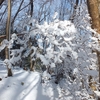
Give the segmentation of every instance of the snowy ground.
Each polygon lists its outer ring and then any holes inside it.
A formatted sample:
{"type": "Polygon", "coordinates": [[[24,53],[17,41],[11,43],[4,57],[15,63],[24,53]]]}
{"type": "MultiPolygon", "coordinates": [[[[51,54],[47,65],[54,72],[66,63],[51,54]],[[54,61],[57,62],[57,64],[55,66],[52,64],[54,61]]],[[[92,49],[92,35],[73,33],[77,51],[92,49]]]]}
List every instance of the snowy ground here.
{"type": "MultiPolygon", "coordinates": [[[[0,78],[2,78],[2,80],[0,82],[0,100],[61,100],[60,97],[61,99],[60,89],[59,85],[56,84],[51,82],[51,83],[47,81],[48,82],[42,83],[41,82],[41,78],[39,73],[37,72],[31,72],[25,71],[22,69],[13,69],[13,73],[14,73],[13,77],[7,77],[6,79],[6,68],[5,68],[1,66],[0,67],[0,78]]],[[[69,97],[69,95],[67,100],[72,100],[71,97],[69,97]]],[[[65,100],[67,99],[62,99],[65,100]]]]}

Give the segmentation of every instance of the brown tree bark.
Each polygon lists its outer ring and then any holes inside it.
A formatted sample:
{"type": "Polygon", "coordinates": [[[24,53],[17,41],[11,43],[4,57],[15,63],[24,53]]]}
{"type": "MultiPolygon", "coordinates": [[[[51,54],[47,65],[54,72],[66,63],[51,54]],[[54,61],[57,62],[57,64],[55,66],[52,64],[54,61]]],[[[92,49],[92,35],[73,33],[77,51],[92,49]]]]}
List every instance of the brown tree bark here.
{"type": "Polygon", "coordinates": [[[98,0],[98,4],[99,14],[100,17],[100,0],[98,0]]]}
{"type": "MultiPolygon", "coordinates": [[[[8,15],[6,27],[6,38],[9,42],[10,39],[10,35],[11,27],[11,0],[8,0],[8,15]]],[[[10,58],[9,54],[9,50],[6,46],[5,52],[6,54],[6,59],[9,59],[10,58]]],[[[8,67],[10,65],[7,65],[8,74],[8,76],[12,76],[12,72],[11,68],[8,67]]]]}
{"type": "MultiPolygon", "coordinates": [[[[92,23],[90,24],[92,24],[92,28],[95,29],[96,29],[96,30],[100,35],[100,20],[99,13],[98,0],[87,0],[88,9],[90,16],[92,20],[91,19],[92,23]]],[[[97,53],[98,62],[99,72],[99,76],[98,74],[99,78],[99,84],[100,82],[100,52],[97,51],[96,53],[97,53]]],[[[100,97],[98,97],[98,100],[100,100],[100,97]]]]}
{"type": "MultiPolygon", "coordinates": [[[[8,0],[8,14],[6,26],[6,38],[9,42],[10,39],[10,35],[11,27],[11,0],[8,0]]],[[[10,49],[6,48],[6,57],[4,58],[9,59],[9,50],[10,49]]]]}
{"type": "Polygon", "coordinates": [[[92,19],[92,28],[95,29],[96,29],[96,30],[100,35],[100,22],[99,13],[98,4],[98,0],[87,0],[88,9],[90,16],[92,19]]]}

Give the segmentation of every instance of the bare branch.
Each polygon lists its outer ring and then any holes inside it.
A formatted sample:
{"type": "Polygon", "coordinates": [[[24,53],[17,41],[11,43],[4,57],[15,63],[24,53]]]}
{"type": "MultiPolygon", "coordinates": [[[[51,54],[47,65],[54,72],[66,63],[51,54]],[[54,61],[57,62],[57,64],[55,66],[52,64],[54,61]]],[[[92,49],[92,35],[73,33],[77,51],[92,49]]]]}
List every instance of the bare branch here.
{"type": "Polygon", "coordinates": [[[29,6],[30,4],[31,3],[28,4],[21,9],[20,10],[20,11],[29,6]]]}
{"type": "Polygon", "coordinates": [[[7,9],[7,6],[2,14],[1,18],[0,19],[1,22],[3,16],[5,13],[7,9]]]}
{"type": "Polygon", "coordinates": [[[0,0],[0,6],[4,1],[6,0],[0,0]]]}
{"type": "Polygon", "coordinates": [[[32,18],[33,13],[33,9],[34,5],[33,4],[33,0],[30,0],[31,7],[31,11],[30,14],[32,18]]]}
{"type": "Polygon", "coordinates": [[[22,0],[18,9],[13,19],[11,24],[13,24],[19,12],[22,5],[24,1],[25,0],[22,0]]]}

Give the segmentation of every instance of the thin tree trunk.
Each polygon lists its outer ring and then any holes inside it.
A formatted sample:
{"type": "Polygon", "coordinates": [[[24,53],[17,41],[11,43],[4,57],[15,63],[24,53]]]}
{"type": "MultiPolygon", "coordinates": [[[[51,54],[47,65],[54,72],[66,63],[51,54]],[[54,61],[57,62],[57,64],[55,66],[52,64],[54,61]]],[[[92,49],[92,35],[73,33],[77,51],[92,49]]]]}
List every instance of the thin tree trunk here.
{"type": "MultiPolygon", "coordinates": [[[[8,15],[6,27],[6,38],[9,42],[10,38],[11,25],[11,20],[10,22],[11,16],[11,0],[8,0],[8,15]]],[[[9,47],[8,49],[7,46],[5,50],[6,54],[6,59],[9,59],[10,57],[9,47]]],[[[12,76],[12,72],[11,68],[8,67],[10,65],[7,65],[8,74],[8,76],[12,76]]]]}
{"type": "MultiPolygon", "coordinates": [[[[31,55],[34,51],[32,49],[30,53],[30,71],[34,71],[34,63],[35,63],[32,59],[31,55]]],[[[32,46],[31,43],[31,38],[29,41],[29,46],[31,50],[31,47],[32,46]]]]}
{"type": "MultiPolygon", "coordinates": [[[[34,51],[31,51],[30,58],[30,71],[34,71],[34,63],[36,62],[33,62],[31,55],[34,51]]],[[[30,5],[31,9],[30,10],[30,15],[32,19],[33,13],[33,9],[34,5],[33,4],[33,0],[30,0],[30,5]]],[[[29,45],[31,49],[31,40],[30,38],[29,45]]],[[[31,28],[32,27],[32,23],[30,23],[31,28]]]]}
{"type": "MultiPolygon", "coordinates": [[[[6,27],[6,38],[9,42],[10,38],[11,25],[11,19],[10,21],[11,17],[11,0],[8,0],[8,15],[6,27]]],[[[9,50],[10,49],[6,48],[6,59],[9,59],[9,50]]]]}

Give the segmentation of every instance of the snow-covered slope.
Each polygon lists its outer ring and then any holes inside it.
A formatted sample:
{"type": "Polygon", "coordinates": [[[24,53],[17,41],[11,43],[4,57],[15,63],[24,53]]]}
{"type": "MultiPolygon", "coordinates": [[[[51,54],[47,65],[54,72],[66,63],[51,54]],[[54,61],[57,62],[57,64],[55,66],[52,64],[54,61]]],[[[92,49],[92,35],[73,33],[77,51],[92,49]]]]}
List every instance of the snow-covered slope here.
{"type": "Polygon", "coordinates": [[[12,77],[5,78],[6,76],[6,70],[4,70],[0,71],[1,72],[0,75],[1,79],[2,77],[2,81],[0,81],[0,100],[37,100],[37,95],[39,90],[40,91],[38,87],[39,87],[40,83],[40,77],[39,73],[35,72],[33,73],[27,72],[23,70],[17,70],[19,69],[15,70],[14,71],[14,76],[12,77]]]}

